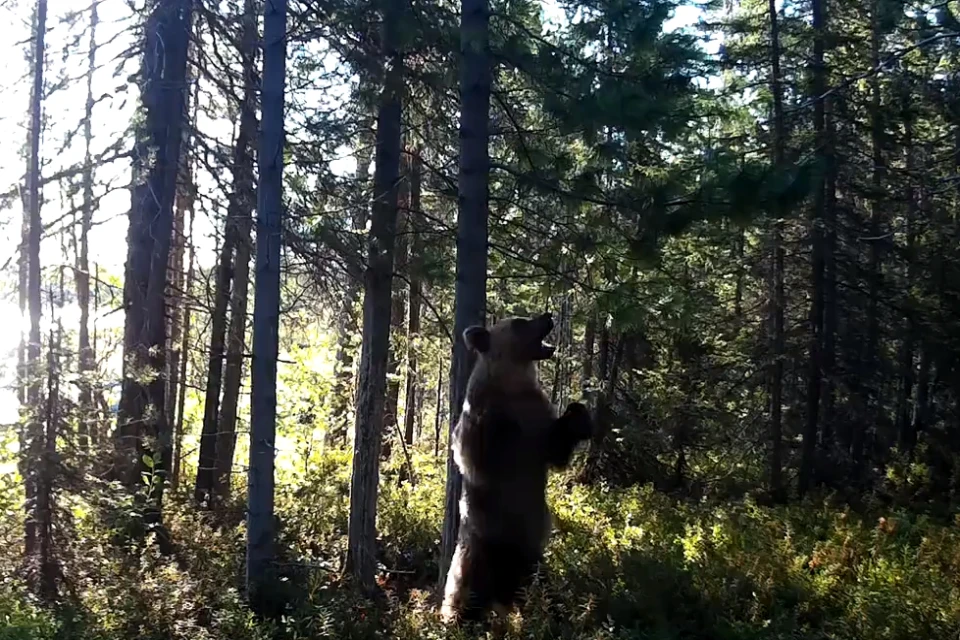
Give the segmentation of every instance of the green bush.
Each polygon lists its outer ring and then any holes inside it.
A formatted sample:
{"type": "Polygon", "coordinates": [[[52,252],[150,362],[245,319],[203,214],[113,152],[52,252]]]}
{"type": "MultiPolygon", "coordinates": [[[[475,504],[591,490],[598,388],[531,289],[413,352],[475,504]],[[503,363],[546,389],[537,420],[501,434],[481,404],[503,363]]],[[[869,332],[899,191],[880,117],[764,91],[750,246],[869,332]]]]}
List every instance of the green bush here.
{"type": "MultiPolygon", "coordinates": [[[[507,620],[496,621],[494,629],[505,638],[778,639],[782,638],[872,640],[956,638],[960,632],[960,531],[957,526],[900,509],[859,514],[825,500],[778,507],[760,506],[749,499],[723,504],[681,502],[645,486],[621,489],[573,484],[567,475],[555,475],[549,489],[556,523],[542,570],[523,607],[507,620]]],[[[32,600],[22,582],[9,578],[0,581],[0,640],[19,638],[124,639],[407,638],[476,637],[479,628],[447,629],[438,620],[437,561],[444,481],[442,460],[414,452],[414,479],[404,472],[405,460],[390,460],[381,473],[380,511],[381,597],[364,598],[339,572],[345,547],[350,455],[334,450],[312,454],[310,471],[278,492],[281,561],[278,594],[289,602],[281,621],[258,622],[243,604],[244,523],[197,512],[193,506],[170,499],[164,517],[176,547],[173,556],[162,556],[154,547],[118,548],[97,510],[72,497],[71,534],[63,549],[64,601],[59,608],[45,609],[32,600]]],[[[10,543],[0,550],[0,567],[15,568],[20,548],[10,543]]]]}

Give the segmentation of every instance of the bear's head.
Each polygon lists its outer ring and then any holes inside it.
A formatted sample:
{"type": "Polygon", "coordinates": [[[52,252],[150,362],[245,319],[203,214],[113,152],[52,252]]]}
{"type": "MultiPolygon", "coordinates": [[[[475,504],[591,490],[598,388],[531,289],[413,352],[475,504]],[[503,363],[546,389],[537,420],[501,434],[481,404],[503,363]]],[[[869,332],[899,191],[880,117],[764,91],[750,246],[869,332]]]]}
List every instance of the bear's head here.
{"type": "Polygon", "coordinates": [[[514,317],[501,320],[488,329],[481,326],[472,326],[465,330],[463,336],[466,344],[480,355],[481,361],[509,363],[514,365],[530,363],[551,358],[556,348],[544,340],[555,327],[551,314],[548,312],[532,318],[514,317]]]}

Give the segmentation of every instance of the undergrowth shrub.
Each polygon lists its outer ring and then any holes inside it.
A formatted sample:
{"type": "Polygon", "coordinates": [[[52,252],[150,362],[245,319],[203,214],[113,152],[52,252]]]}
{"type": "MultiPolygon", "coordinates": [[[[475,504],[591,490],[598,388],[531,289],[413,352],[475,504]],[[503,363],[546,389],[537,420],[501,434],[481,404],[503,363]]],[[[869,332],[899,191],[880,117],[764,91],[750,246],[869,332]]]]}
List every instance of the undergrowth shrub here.
{"type": "Polygon", "coordinates": [[[154,545],[117,547],[110,522],[79,497],[60,500],[71,508],[71,528],[60,554],[64,565],[63,603],[46,609],[33,600],[18,575],[20,517],[1,524],[0,640],[19,638],[95,640],[323,638],[468,638],[493,633],[504,638],[679,639],[777,639],[781,638],[873,640],[957,638],[960,631],[960,521],[947,522],[897,507],[857,513],[825,499],[778,507],[761,506],[749,499],[724,504],[681,502],[645,486],[619,489],[574,484],[567,475],[552,476],[549,494],[556,522],[541,571],[521,610],[487,628],[471,626],[451,631],[439,623],[437,565],[444,484],[443,461],[414,451],[412,479],[398,455],[382,469],[378,519],[381,595],[366,598],[340,572],[345,547],[350,473],[350,454],[336,451],[312,452],[309,470],[277,491],[279,574],[278,595],[288,603],[281,620],[258,622],[243,603],[244,524],[241,519],[200,512],[180,496],[170,496],[163,515],[175,548],[172,555],[162,556],[154,545]]]}

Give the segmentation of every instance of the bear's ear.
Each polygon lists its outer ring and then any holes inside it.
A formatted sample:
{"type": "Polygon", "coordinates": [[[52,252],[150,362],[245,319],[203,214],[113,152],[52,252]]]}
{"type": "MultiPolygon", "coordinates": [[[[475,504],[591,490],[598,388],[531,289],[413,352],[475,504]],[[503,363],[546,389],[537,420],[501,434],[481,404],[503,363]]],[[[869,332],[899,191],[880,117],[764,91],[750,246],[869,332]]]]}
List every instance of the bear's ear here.
{"type": "Polygon", "coordinates": [[[490,334],[488,330],[481,326],[473,326],[466,329],[462,335],[467,346],[480,353],[486,353],[490,347],[490,334]]]}

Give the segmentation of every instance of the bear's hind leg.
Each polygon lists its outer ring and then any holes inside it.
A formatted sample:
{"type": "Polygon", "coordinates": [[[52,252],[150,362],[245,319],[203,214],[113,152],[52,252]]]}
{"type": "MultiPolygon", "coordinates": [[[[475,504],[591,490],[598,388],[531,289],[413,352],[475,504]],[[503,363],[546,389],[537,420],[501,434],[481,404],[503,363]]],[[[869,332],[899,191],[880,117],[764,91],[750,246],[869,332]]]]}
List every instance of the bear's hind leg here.
{"type": "Polygon", "coordinates": [[[490,556],[493,561],[491,565],[494,577],[493,594],[493,601],[508,611],[512,610],[515,606],[523,606],[525,590],[531,585],[536,574],[539,562],[539,554],[516,544],[502,543],[494,546],[490,551],[490,556]]]}
{"type": "Polygon", "coordinates": [[[482,544],[474,540],[468,540],[459,542],[452,559],[446,582],[443,604],[441,610],[441,617],[445,622],[468,621],[480,620],[489,609],[493,600],[493,594],[491,569],[487,555],[482,548],[482,544]]]}

